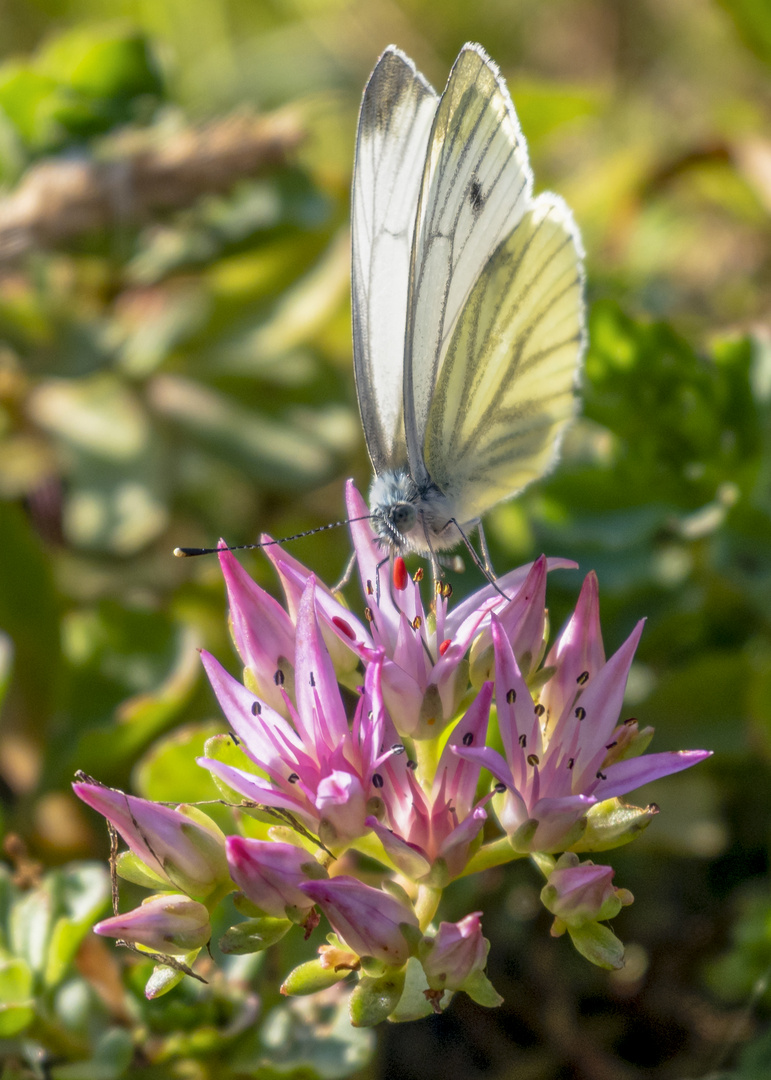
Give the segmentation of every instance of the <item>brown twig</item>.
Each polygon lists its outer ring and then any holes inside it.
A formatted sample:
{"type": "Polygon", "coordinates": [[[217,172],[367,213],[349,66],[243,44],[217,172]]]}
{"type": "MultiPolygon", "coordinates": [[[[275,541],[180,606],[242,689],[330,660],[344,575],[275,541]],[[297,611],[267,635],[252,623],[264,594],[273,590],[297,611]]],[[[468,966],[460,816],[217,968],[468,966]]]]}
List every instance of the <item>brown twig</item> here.
{"type": "Polygon", "coordinates": [[[297,113],[284,112],[262,117],[239,114],[213,122],[201,130],[187,129],[167,135],[162,142],[150,132],[117,141],[110,161],[91,158],[53,158],[32,166],[14,192],[0,201],[0,266],[11,264],[33,249],[50,248],[86,233],[141,222],[161,212],[191,206],[201,195],[226,191],[237,181],[285,161],[304,137],[297,113]]]}

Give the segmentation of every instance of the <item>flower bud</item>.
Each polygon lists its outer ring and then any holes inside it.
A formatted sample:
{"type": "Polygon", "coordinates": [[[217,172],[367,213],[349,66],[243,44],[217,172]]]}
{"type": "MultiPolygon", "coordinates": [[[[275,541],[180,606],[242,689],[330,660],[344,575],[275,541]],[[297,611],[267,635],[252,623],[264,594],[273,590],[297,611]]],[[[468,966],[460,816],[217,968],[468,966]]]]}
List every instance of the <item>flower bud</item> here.
{"type": "Polygon", "coordinates": [[[484,970],[490,943],[482,936],[480,918],[481,912],[475,912],[456,923],[442,922],[434,939],[426,939],[421,950],[421,962],[429,987],[433,990],[459,990],[471,973],[484,970]]]}
{"type": "Polygon", "coordinates": [[[574,853],[566,853],[558,861],[541,893],[543,905],[556,916],[552,932],[556,937],[567,928],[575,928],[616,917],[622,906],[632,904],[633,898],[628,890],[615,888],[611,883],[615,872],[611,867],[595,865],[590,860],[582,864],[574,853]]]}
{"type": "Polygon", "coordinates": [[[413,910],[387,893],[363,884],[353,877],[339,876],[327,881],[308,882],[301,886],[303,892],[321,907],[338,936],[360,957],[370,956],[389,966],[402,966],[412,953],[407,938],[400,927],[405,926],[409,936],[411,928],[417,931],[419,927],[418,920],[413,910]]]}
{"type": "Polygon", "coordinates": [[[78,782],[72,785],[76,794],[85,802],[104,816],[115,827],[134,854],[174,887],[195,899],[202,900],[230,882],[224,845],[224,836],[212,820],[194,807],[180,807],[174,809],[109,788],[94,784],[78,782]]]}
{"type": "Polygon", "coordinates": [[[173,955],[184,955],[205,945],[211,937],[211,928],[206,907],[182,894],[166,894],[146,899],[137,909],[100,921],[93,929],[99,935],[124,940],[163,953],[173,955]]]}
{"type": "Polygon", "coordinates": [[[276,918],[291,918],[300,922],[313,906],[313,900],[300,890],[300,885],[313,876],[323,874],[322,868],[306,850],[287,843],[246,839],[239,836],[229,836],[226,841],[227,857],[232,878],[247,898],[265,913],[276,918]]]}

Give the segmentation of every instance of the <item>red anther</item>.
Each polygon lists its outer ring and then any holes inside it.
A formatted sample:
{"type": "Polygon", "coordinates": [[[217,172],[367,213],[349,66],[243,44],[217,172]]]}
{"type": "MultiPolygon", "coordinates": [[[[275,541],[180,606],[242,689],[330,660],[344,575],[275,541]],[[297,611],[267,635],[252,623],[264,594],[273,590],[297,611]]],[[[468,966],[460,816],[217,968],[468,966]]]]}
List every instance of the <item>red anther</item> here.
{"type": "Polygon", "coordinates": [[[401,556],[397,556],[394,561],[393,574],[393,580],[394,586],[397,591],[402,591],[407,587],[408,577],[406,567],[404,560],[401,556]]]}
{"type": "Polygon", "coordinates": [[[451,644],[451,639],[447,639],[442,641],[439,647],[439,653],[442,657],[446,653],[449,648],[451,644]]]}
{"type": "Polygon", "coordinates": [[[351,640],[355,640],[355,633],[349,624],[339,616],[332,616],[332,623],[347,637],[351,640]]]}

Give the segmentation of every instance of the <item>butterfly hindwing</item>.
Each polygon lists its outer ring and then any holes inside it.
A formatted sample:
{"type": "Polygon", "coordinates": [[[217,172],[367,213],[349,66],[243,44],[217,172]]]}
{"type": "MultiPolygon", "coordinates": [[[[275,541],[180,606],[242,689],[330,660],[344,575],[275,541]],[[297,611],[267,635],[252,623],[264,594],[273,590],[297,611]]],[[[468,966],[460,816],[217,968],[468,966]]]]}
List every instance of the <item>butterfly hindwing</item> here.
{"type": "Polygon", "coordinates": [[[584,346],[582,249],[578,233],[567,205],[555,195],[539,195],[510,236],[496,249],[479,278],[459,318],[433,394],[424,447],[426,464],[432,477],[453,504],[460,522],[475,520],[498,501],[511,496],[550,468],[557,456],[562,431],[575,412],[575,388],[584,346]]]}
{"type": "Polygon", "coordinates": [[[352,199],[352,290],[354,362],[358,399],[370,457],[377,474],[407,462],[402,412],[402,379],[405,329],[415,214],[430,130],[439,98],[406,56],[392,46],[382,55],[365,89],[359,117],[352,199]]]}

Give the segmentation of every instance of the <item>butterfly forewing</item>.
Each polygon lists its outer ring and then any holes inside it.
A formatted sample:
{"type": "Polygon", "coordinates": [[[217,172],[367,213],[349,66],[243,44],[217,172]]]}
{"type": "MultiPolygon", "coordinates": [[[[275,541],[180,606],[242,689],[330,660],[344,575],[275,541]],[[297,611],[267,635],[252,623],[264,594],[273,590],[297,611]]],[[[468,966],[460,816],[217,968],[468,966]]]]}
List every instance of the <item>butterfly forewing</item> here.
{"type": "Polygon", "coordinates": [[[508,92],[495,66],[478,46],[467,45],[460,53],[438,107],[431,132],[420,192],[411,266],[404,367],[405,430],[411,475],[421,485],[431,478],[424,462],[424,444],[431,401],[452,331],[476,281],[498,244],[509,235],[532,202],[532,178],[525,146],[508,92]]]}
{"type": "Polygon", "coordinates": [[[575,390],[584,344],[582,247],[570,212],[559,197],[546,193],[535,199],[517,227],[490,257],[461,314],[440,371],[431,404],[424,450],[428,471],[455,508],[457,519],[463,523],[477,518],[498,501],[511,496],[550,468],[557,456],[561,433],[575,411],[575,390]]]}
{"type": "Polygon", "coordinates": [[[376,474],[407,463],[402,410],[402,379],[409,276],[416,208],[431,127],[438,97],[405,55],[391,47],[381,57],[365,90],[359,117],[352,200],[352,297],[355,377],[362,421],[369,452],[376,474]]]}

